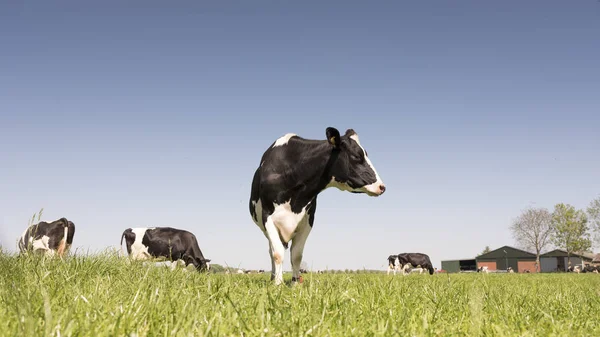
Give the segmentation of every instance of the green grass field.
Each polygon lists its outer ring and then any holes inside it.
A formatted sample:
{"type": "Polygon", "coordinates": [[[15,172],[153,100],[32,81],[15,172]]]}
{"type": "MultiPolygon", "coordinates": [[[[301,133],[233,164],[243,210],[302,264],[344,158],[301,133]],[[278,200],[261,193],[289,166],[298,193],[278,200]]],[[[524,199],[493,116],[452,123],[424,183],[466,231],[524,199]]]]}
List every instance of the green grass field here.
{"type": "Polygon", "coordinates": [[[277,287],[269,283],[268,275],[246,275],[204,274],[144,266],[107,255],[69,258],[65,261],[26,258],[0,254],[0,336],[419,336],[600,336],[600,274],[452,274],[395,276],[382,274],[306,274],[302,285],[277,287]]]}

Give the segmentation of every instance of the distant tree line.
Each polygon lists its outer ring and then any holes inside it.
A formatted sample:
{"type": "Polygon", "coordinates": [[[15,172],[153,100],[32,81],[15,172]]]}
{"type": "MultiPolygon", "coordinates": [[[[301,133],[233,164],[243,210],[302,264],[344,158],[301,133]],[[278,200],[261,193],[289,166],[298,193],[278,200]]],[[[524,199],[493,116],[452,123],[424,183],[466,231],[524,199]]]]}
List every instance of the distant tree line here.
{"type": "Polygon", "coordinates": [[[549,247],[554,247],[566,251],[569,263],[571,254],[578,253],[590,252],[594,241],[600,244],[600,196],[592,201],[586,209],[578,209],[572,205],[563,203],[556,204],[552,212],[544,207],[524,209],[509,227],[518,247],[536,253],[536,270],[540,271],[540,255],[549,247]]]}

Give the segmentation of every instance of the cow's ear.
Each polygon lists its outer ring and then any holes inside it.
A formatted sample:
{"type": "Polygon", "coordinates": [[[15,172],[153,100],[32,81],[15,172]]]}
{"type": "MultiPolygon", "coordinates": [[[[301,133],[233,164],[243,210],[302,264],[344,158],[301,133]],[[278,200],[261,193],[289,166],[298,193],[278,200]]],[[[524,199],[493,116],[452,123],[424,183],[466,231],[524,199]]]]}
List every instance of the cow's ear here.
{"type": "Polygon", "coordinates": [[[204,262],[208,263],[212,261],[209,259],[204,259],[204,262]]]}
{"type": "Polygon", "coordinates": [[[339,131],[335,128],[331,127],[327,127],[326,132],[326,134],[328,142],[334,146],[334,148],[339,149],[341,141],[341,139],[339,131]]]}

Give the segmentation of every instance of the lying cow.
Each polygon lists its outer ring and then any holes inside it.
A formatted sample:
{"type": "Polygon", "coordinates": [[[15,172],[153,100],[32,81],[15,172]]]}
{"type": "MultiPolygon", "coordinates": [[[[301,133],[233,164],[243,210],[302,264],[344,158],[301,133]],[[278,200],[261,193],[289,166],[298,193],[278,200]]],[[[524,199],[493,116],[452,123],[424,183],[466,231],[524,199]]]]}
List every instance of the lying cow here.
{"type": "Polygon", "coordinates": [[[124,231],[121,238],[121,247],[125,238],[128,255],[135,260],[140,260],[163,257],[175,262],[182,259],[186,266],[192,264],[199,271],[208,271],[210,268],[210,259],[205,259],[200,249],[195,235],[188,231],[169,227],[155,227],[151,228],[129,228],[124,231]]]}
{"type": "Polygon", "coordinates": [[[29,226],[23,233],[18,242],[18,246],[21,253],[25,253],[31,251],[34,253],[40,253],[46,256],[53,256],[57,255],[62,258],[68,253],[73,241],[75,230],[75,224],[64,217],[51,222],[41,221],[34,225],[29,226]]]}
{"type": "Polygon", "coordinates": [[[480,272],[485,273],[489,273],[488,266],[481,266],[478,268],[477,269],[478,274],[480,272]]]}
{"type": "Polygon", "coordinates": [[[403,273],[410,268],[417,268],[419,267],[428,270],[430,275],[434,275],[434,269],[432,264],[428,255],[420,253],[403,253],[397,255],[399,261],[399,265],[401,266],[403,273]]]}

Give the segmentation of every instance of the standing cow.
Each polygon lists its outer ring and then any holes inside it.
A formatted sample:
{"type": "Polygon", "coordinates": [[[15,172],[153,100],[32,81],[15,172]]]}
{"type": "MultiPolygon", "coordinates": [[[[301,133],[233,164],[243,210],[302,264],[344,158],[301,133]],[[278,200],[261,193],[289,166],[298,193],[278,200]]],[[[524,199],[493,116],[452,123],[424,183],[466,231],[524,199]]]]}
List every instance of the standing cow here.
{"type": "Polygon", "coordinates": [[[205,259],[200,249],[195,235],[188,231],[169,227],[156,227],[152,228],[129,228],[124,231],[121,238],[121,248],[124,238],[126,242],[127,251],[130,257],[135,260],[141,260],[159,257],[164,257],[174,262],[181,260],[187,265],[192,264],[198,271],[208,271],[210,268],[210,259],[205,259]]]}
{"type": "Polygon", "coordinates": [[[396,275],[396,272],[398,268],[399,264],[398,256],[396,255],[390,255],[388,258],[388,266],[387,273],[389,276],[390,271],[393,270],[393,274],[396,275]]]}
{"type": "Polygon", "coordinates": [[[434,275],[434,269],[432,264],[428,255],[421,253],[403,253],[398,255],[398,259],[400,263],[401,268],[404,273],[407,268],[420,266],[422,268],[428,270],[430,275],[434,275]]]}
{"type": "Polygon", "coordinates": [[[25,253],[29,251],[36,253],[40,253],[46,256],[53,256],[57,255],[61,258],[67,254],[72,244],[75,232],[75,224],[64,217],[51,222],[41,221],[34,225],[29,226],[22,234],[18,242],[18,246],[21,253],[25,253]]]}
{"type": "Polygon", "coordinates": [[[305,243],[313,226],[318,194],[327,188],[332,187],[355,193],[365,193],[371,196],[379,196],[385,192],[385,186],[360,143],[357,133],[350,129],[342,137],[337,129],[328,126],[326,133],[327,140],[317,140],[305,139],[293,134],[287,134],[275,141],[264,153],[253,177],[249,205],[250,213],[254,222],[263,232],[269,242],[269,252],[272,264],[271,278],[277,285],[283,282],[283,262],[285,250],[291,240],[292,282],[297,282],[300,275],[299,271],[305,243]]]}

